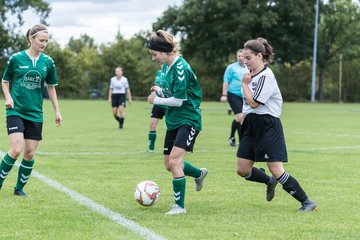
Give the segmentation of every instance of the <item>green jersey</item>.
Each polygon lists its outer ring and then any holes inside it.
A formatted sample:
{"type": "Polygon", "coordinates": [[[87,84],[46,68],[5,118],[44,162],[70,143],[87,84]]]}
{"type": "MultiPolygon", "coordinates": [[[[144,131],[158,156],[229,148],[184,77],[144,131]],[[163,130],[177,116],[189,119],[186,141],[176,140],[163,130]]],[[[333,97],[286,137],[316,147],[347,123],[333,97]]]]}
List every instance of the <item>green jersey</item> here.
{"type": "Polygon", "coordinates": [[[183,125],[189,125],[200,131],[202,127],[200,106],[202,98],[202,90],[195,74],[186,60],[180,57],[170,66],[163,66],[162,72],[165,73],[165,77],[161,84],[162,91],[165,97],[173,97],[184,101],[180,107],[170,107],[168,106],[166,114],[166,124],[168,129],[171,130],[178,128],[183,125]]]}
{"type": "MultiPolygon", "coordinates": [[[[161,70],[160,70],[156,72],[154,84],[157,86],[161,86],[160,87],[162,86],[162,81],[164,81],[165,75],[165,73],[161,70]]],[[[159,107],[167,109],[167,106],[163,105],[156,105],[159,107]]],[[[159,95],[158,95],[160,97],[164,97],[159,95]]]]}
{"type": "Polygon", "coordinates": [[[14,115],[19,116],[27,120],[37,122],[43,122],[43,104],[44,82],[45,82],[49,85],[57,85],[58,81],[54,61],[48,56],[42,53],[40,53],[39,59],[31,59],[26,53],[26,51],[22,51],[12,55],[6,65],[3,76],[2,81],[9,82],[11,96],[14,102],[14,109],[6,108],[6,116],[10,116],[14,115]]]}

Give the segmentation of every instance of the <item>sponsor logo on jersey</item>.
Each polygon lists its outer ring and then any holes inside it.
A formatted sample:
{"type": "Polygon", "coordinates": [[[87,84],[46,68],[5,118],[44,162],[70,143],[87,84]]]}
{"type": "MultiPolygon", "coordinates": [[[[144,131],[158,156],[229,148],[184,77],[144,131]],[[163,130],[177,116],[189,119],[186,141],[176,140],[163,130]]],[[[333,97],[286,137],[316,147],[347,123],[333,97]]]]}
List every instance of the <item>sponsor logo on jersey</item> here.
{"type": "Polygon", "coordinates": [[[24,87],[30,90],[36,89],[37,88],[41,88],[41,82],[42,78],[41,74],[38,71],[34,70],[30,70],[32,71],[28,71],[24,76],[20,85],[22,87],[24,87]]]}
{"type": "Polygon", "coordinates": [[[30,67],[28,66],[19,66],[20,69],[28,69],[30,67]]]}

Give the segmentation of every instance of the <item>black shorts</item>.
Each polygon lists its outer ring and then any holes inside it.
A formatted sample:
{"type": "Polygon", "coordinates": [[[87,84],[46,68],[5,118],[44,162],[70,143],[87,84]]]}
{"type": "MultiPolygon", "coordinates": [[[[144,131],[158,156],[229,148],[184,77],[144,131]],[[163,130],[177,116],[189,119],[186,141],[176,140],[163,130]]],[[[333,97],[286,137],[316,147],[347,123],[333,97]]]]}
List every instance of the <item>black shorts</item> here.
{"type": "Polygon", "coordinates": [[[174,130],[167,130],[165,138],[163,155],[170,155],[170,153],[174,145],[175,146],[181,148],[187,151],[187,152],[191,152],[193,151],[193,147],[195,143],[196,138],[199,133],[200,132],[196,130],[192,127],[188,125],[184,125],[179,128],[174,130]]]}
{"type": "Polygon", "coordinates": [[[122,106],[126,107],[126,94],[112,94],[112,106],[113,108],[117,107],[122,106]]]}
{"type": "Polygon", "coordinates": [[[153,118],[162,119],[166,113],[166,108],[160,107],[157,105],[153,105],[152,111],[151,114],[151,118],[153,118]]]}
{"type": "Polygon", "coordinates": [[[241,128],[241,134],[239,147],[237,153],[237,158],[243,158],[259,162],[287,162],[287,153],[285,139],[282,126],[280,119],[269,115],[248,114],[245,118],[241,128]]]}
{"type": "Polygon", "coordinates": [[[235,114],[242,113],[243,103],[243,98],[229,92],[227,94],[227,100],[230,105],[230,106],[232,110],[235,114]]]}
{"type": "Polygon", "coordinates": [[[24,119],[18,116],[8,116],[6,119],[6,123],[8,135],[12,134],[13,133],[20,132],[24,134],[24,139],[36,140],[38,141],[42,140],[42,129],[43,123],[41,122],[35,122],[24,119]]]}

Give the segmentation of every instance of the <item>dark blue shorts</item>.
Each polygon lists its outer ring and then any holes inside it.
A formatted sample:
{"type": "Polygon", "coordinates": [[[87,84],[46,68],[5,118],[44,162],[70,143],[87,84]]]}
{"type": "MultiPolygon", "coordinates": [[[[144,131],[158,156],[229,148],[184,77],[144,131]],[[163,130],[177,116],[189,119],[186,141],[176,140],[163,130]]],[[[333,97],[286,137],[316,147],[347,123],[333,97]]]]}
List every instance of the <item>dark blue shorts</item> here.
{"type": "Polygon", "coordinates": [[[113,108],[117,107],[122,106],[126,107],[126,94],[112,94],[112,106],[113,108]]]}
{"type": "Polygon", "coordinates": [[[241,128],[241,133],[239,147],[237,153],[237,158],[243,158],[259,162],[287,162],[287,154],[286,145],[282,125],[280,119],[269,115],[248,114],[245,118],[241,128]]]}
{"type": "Polygon", "coordinates": [[[193,147],[195,143],[196,138],[199,133],[199,131],[195,130],[192,126],[186,125],[182,125],[180,128],[172,130],[167,130],[164,143],[164,152],[163,150],[164,155],[170,155],[170,153],[174,145],[175,146],[181,148],[187,151],[187,152],[191,152],[193,151],[193,147]]]}
{"type": "Polygon", "coordinates": [[[36,140],[38,141],[42,140],[42,129],[43,123],[41,122],[35,122],[24,119],[18,116],[8,116],[6,119],[6,123],[8,135],[12,134],[13,133],[20,132],[24,134],[24,139],[36,140]]]}
{"type": "Polygon", "coordinates": [[[161,107],[157,105],[153,105],[152,111],[151,114],[151,118],[153,118],[162,119],[166,113],[166,108],[161,107]]]}
{"type": "Polygon", "coordinates": [[[234,94],[233,94],[229,92],[227,94],[227,100],[231,108],[234,113],[235,114],[242,113],[243,103],[243,98],[234,94]]]}

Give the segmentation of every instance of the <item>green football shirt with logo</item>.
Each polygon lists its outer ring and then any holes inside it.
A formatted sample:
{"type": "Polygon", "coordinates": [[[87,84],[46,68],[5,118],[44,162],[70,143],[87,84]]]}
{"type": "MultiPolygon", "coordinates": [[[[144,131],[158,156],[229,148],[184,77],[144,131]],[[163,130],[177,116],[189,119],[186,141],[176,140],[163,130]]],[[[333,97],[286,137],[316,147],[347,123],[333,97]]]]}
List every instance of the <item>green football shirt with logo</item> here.
{"type": "Polygon", "coordinates": [[[161,84],[162,92],[166,98],[173,97],[184,101],[181,107],[168,107],[166,114],[166,124],[168,129],[171,130],[178,128],[182,125],[189,125],[200,131],[202,127],[200,106],[202,98],[202,90],[199,84],[197,77],[186,60],[181,57],[179,57],[174,64],[169,67],[163,66],[162,72],[165,73],[165,77],[161,84]]]}
{"type": "MultiPolygon", "coordinates": [[[[160,87],[162,86],[162,82],[165,81],[165,74],[162,70],[158,70],[155,75],[155,79],[154,83],[156,86],[160,86],[160,87]]],[[[157,104],[156,106],[167,109],[167,106],[163,105],[159,105],[157,104]]],[[[165,96],[159,95],[157,96],[162,97],[163,97],[165,96]]]]}
{"type": "Polygon", "coordinates": [[[23,51],[13,54],[7,62],[2,80],[2,81],[9,82],[11,96],[14,102],[14,109],[6,108],[6,116],[19,116],[27,120],[37,122],[43,122],[43,104],[44,82],[45,82],[49,85],[58,85],[58,80],[54,62],[51,57],[50,57],[45,54],[41,53],[38,59],[32,59],[23,51]]]}

